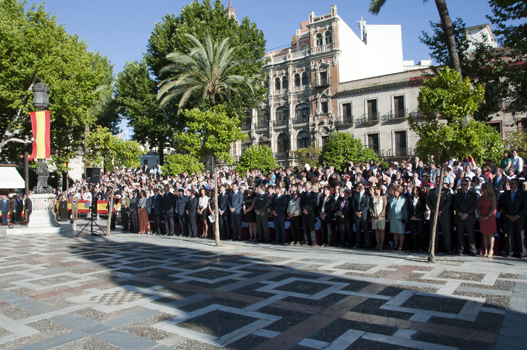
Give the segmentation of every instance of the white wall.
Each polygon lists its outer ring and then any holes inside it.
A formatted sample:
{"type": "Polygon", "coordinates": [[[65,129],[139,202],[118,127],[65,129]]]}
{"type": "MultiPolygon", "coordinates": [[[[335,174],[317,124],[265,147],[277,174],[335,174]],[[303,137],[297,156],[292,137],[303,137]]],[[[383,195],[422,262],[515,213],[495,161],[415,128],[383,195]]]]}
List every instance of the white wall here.
{"type": "Polygon", "coordinates": [[[351,29],[342,19],[339,23],[339,34],[340,46],[342,53],[339,60],[340,82],[344,82],[403,71],[402,33],[401,35],[401,25],[367,25],[367,43],[365,44],[351,29]]]}

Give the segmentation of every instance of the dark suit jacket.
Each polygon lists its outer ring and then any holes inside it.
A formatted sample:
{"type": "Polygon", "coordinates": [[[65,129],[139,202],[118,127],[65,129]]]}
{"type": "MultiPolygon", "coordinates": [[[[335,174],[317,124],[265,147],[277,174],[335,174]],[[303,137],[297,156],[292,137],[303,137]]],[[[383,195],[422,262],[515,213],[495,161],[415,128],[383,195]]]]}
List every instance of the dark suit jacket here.
{"type": "Polygon", "coordinates": [[[303,192],[301,196],[300,207],[303,215],[303,211],[306,210],[308,211],[308,215],[316,215],[316,210],[318,203],[317,204],[318,197],[317,195],[314,191],[310,191],[309,195],[308,196],[308,192],[303,192]]]}
{"type": "Polygon", "coordinates": [[[224,213],[227,212],[228,208],[228,204],[229,196],[226,191],[224,194],[224,195],[219,194],[218,197],[219,204],[218,209],[224,212],[224,213]]]}
{"type": "Polygon", "coordinates": [[[415,207],[415,215],[414,213],[414,208],[413,197],[409,197],[408,199],[407,197],[407,217],[410,218],[413,216],[416,216],[417,219],[424,219],[424,213],[426,210],[426,201],[425,197],[419,197],[415,207]]]}
{"type": "Polygon", "coordinates": [[[240,191],[235,192],[237,193],[231,192],[229,196],[228,205],[229,209],[234,209],[235,214],[236,213],[240,213],[242,208],[243,202],[243,193],[240,191]]]}
{"type": "Polygon", "coordinates": [[[190,197],[186,207],[186,209],[188,212],[188,216],[191,217],[195,217],[197,213],[198,199],[195,197],[190,197]]]}
{"type": "Polygon", "coordinates": [[[29,213],[27,214],[31,214],[32,212],[32,200],[30,198],[26,198],[25,204],[27,212],[29,213]]]}
{"type": "Polygon", "coordinates": [[[362,217],[366,217],[369,211],[370,207],[370,198],[368,194],[367,194],[365,190],[359,204],[360,193],[358,192],[353,195],[353,206],[352,208],[354,213],[356,212],[360,212],[362,213],[362,217]]]}
{"type": "Polygon", "coordinates": [[[519,220],[524,221],[526,210],[527,212],[527,194],[519,189],[518,188],[515,195],[514,202],[512,202],[512,191],[505,191],[500,198],[500,207],[505,217],[509,215],[519,215],[519,220]]]}
{"type": "Polygon", "coordinates": [[[353,200],[351,196],[346,199],[346,200],[343,207],[343,204],[345,197],[339,197],[336,204],[334,208],[335,213],[341,212],[344,216],[344,218],[339,218],[341,217],[337,216],[337,220],[340,222],[345,221],[349,221],[351,218],[351,213],[353,204],[353,200]]]}
{"type": "Polygon", "coordinates": [[[137,211],[139,202],[139,198],[140,197],[136,196],[132,198],[130,204],[130,210],[135,210],[136,213],[137,211]]]}
{"type": "MultiPolygon", "coordinates": [[[[439,211],[442,213],[450,213],[450,208],[452,200],[452,195],[449,189],[442,187],[441,188],[441,195],[439,211]]],[[[427,203],[429,207],[432,212],[434,211],[437,197],[437,189],[432,189],[429,194],[427,198],[427,203]]]]}
{"type": "Polygon", "coordinates": [[[326,198],[325,195],[321,195],[319,201],[319,206],[318,204],[319,209],[319,213],[322,214],[322,209],[323,205],[324,207],[324,214],[329,216],[325,217],[330,220],[332,220],[335,207],[335,203],[334,198],[331,194],[329,197],[326,201],[325,206],[324,206],[324,199],[326,198]]]}
{"type": "Polygon", "coordinates": [[[260,194],[256,197],[255,207],[255,211],[261,212],[260,213],[259,217],[267,217],[268,215],[268,209],[270,205],[270,198],[267,192],[260,194]]]}
{"type": "Polygon", "coordinates": [[[186,210],[187,205],[189,201],[189,197],[185,196],[180,196],[178,201],[176,211],[178,215],[184,215],[186,210]]]}
{"type": "Polygon", "coordinates": [[[464,203],[463,202],[464,192],[460,191],[454,196],[454,208],[456,215],[460,213],[466,213],[469,217],[473,216],[475,219],[475,213],[477,206],[477,194],[472,191],[467,191],[466,197],[464,203]]]}
{"type": "Polygon", "coordinates": [[[174,194],[170,192],[163,194],[163,207],[165,214],[173,215],[175,210],[176,204],[176,199],[174,194]]]}
{"type": "Polygon", "coordinates": [[[163,212],[163,205],[164,199],[163,201],[163,196],[158,193],[154,196],[153,201],[154,214],[157,215],[161,215],[163,212]]]}
{"type": "Polygon", "coordinates": [[[492,183],[496,192],[497,197],[499,198],[504,191],[504,184],[507,180],[507,177],[503,175],[499,180],[496,178],[495,177],[492,183]]]}
{"type": "Polygon", "coordinates": [[[272,211],[276,211],[277,215],[279,216],[285,216],[285,212],[288,202],[286,196],[282,195],[279,196],[275,195],[272,199],[270,208],[272,213],[272,211]]]}

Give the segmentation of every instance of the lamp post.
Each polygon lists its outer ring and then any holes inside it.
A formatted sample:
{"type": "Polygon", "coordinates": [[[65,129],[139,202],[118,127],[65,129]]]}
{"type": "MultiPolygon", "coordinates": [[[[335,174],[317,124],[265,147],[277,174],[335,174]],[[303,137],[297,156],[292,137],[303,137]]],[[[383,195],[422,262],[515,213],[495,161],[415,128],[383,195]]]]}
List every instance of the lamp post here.
{"type": "MultiPolygon", "coordinates": [[[[35,194],[48,194],[52,192],[51,186],[48,186],[49,171],[45,159],[38,159],[37,180],[37,185],[34,189],[35,194]]],[[[49,104],[49,87],[42,81],[33,85],[34,100],[33,104],[38,111],[44,111],[48,108],[49,104]]]]}

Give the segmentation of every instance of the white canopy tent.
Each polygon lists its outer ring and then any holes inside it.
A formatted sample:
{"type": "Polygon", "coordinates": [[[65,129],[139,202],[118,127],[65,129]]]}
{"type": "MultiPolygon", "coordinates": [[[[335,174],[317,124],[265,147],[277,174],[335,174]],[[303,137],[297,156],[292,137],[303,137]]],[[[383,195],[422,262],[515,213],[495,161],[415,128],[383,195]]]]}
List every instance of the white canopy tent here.
{"type": "Polygon", "coordinates": [[[25,182],[17,170],[16,166],[6,165],[0,165],[0,189],[20,189],[25,188],[25,182]]]}

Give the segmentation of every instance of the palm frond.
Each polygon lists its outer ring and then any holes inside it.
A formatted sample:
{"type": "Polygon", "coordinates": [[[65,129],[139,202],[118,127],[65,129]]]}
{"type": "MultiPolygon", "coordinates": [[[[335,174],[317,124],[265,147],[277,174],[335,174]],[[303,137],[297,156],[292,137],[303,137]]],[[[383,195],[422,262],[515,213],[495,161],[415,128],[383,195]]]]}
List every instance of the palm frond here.
{"type": "Polygon", "coordinates": [[[371,0],[370,6],[369,8],[369,12],[375,15],[378,15],[382,7],[385,5],[386,1],[387,0],[371,0]]]}

